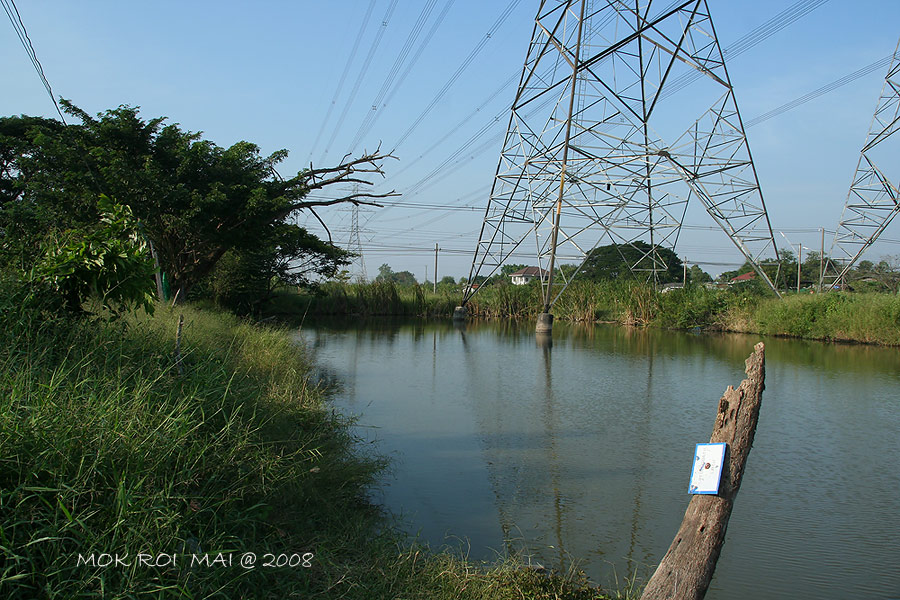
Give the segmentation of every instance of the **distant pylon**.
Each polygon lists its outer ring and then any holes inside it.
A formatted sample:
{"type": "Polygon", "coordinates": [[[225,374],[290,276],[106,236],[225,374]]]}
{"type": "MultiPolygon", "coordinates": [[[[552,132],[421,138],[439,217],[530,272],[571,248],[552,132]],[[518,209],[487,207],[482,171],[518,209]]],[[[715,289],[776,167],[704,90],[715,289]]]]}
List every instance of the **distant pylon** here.
{"type": "Polygon", "coordinates": [[[840,282],[868,247],[873,244],[900,210],[900,196],[897,185],[888,179],[887,174],[898,175],[898,157],[900,153],[900,136],[893,136],[900,128],[900,41],[898,41],[865,142],[862,148],[856,171],[850,186],[844,209],[836,231],[831,250],[832,257],[837,263],[830,275],[840,282]]]}
{"type": "MultiPolygon", "coordinates": [[[[777,250],[732,88],[705,0],[682,0],[664,3],[645,0],[628,2],[600,0],[545,0],[541,1],[469,277],[490,276],[513,255],[527,238],[534,237],[539,266],[550,271],[550,280],[544,284],[544,308],[549,308],[570,283],[572,274],[554,288],[556,260],[569,260],[580,264],[602,242],[633,246],[641,251],[642,258],[630,266],[653,282],[668,266],[658,249],[675,247],[689,200],[696,197],[773,291],[775,286],[759,264],[764,258],[776,259],[777,250]]],[[[478,289],[469,286],[463,304],[478,289]]]]}
{"type": "Polygon", "coordinates": [[[363,282],[368,281],[364,260],[360,238],[359,217],[359,205],[353,205],[352,212],[350,234],[348,245],[348,250],[357,255],[354,259],[353,264],[356,264],[358,268],[358,278],[363,282]]]}

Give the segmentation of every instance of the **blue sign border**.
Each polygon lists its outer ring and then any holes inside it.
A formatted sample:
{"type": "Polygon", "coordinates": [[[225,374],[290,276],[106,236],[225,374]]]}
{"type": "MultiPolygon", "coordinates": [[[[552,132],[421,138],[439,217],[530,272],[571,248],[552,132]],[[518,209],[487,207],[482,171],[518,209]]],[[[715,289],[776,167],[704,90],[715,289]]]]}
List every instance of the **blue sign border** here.
{"type": "Polygon", "coordinates": [[[724,469],[724,462],[725,452],[727,444],[725,443],[698,443],[695,445],[694,458],[692,461],[691,468],[688,493],[694,495],[718,495],[721,484],[721,479],[722,469],[724,469]],[[691,482],[697,461],[700,446],[705,446],[720,447],[721,451],[721,456],[720,460],[721,468],[719,469],[718,478],[716,482],[716,491],[697,491],[691,486],[691,482]]]}

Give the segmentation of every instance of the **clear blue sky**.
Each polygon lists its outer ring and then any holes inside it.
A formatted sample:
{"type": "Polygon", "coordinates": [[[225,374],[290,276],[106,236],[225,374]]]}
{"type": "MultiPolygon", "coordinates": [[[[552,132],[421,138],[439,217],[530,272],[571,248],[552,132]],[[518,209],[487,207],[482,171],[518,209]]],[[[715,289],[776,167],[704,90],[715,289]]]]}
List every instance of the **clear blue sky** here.
{"type": "MultiPolygon", "coordinates": [[[[434,243],[442,246],[438,276],[467,274],[497,161],[515,84],[487,99],[522,68],[538,0],[454,0],[421,55],[418,48],[448,4],[448,0],[263,1],[252,3],[194,1],[141,3],[92,0],[78,2],[18,0],[20,13],[55,93],[94,113],[123,104],[140,106],[144,117],[165,116],[225,147],[241,139],[256,142],[267,153],[286,147],[291,153],[281,172],[292,173],[313,161],[316,166],[334,164],[345,152],[382,147],[400,158],[386,164],[387,177],[376,189],[404,193],[398,203],[476,207],[448,212],[398,206],[363,211],[360,218],[364,256],[370,278],[382,263],[432,278],[434,243]],[[433,5],[422,31],[393,80],[396,85],[414,55],[419,57],[399,86],[385,97],[380,93],[423,9],[433,5]],[[480,42],[484,47],[416,128],[410,128],[480,42]],[[441,171],[434,171],[486,125],[491,129],[441,171]],[[513,12],[485,39],[509,5],[513,12]],[[370,6],[371,16],[361,38],[357,36],[370,6]],[[374,114],[378,118],[369,129],[363,123],[374,114]],[[366,133],[354,148],[357,132],[366,133]],[[348,61],[359,38],[355,59],[348,61]],[[377,112],[371,106],[382,95],[377,112]]],[[[885,75],[885,68],[747,130],[773,229],[812,249],[819,249],[818,228],[835,229],[885,75]]],[[[830,1],[726,64],[745,122],[893,53],[900,33],[900,2],[889,0],[830,1]]],[[[0,96],[0,114],[55,115],[55,110],[6,18],[0,24],[3,92],[0,96]]],[[[721,46],[726,47],[794,2],[708,0],[721,46]]],[[[677,251],[714,274],[729,267],[712,263],[741,263],[739,254],[721,231],[694,228],[684,231],[677,251]]],[[[349,238],[350,212],[338,209],[321,212],[339,244],[349,238]]],[[[900,253],[900,243],[887,241],[874,247],[865,258],[900,253]]],[[[697,206],[685,221],[692,226],[715,227],[697,206]]],[[[893,223],[884,237],[900,241],[900,223],[893,223]]],[[[900,165],[888,165],[887,176],[900,181],[900,165]]],[[[322,231],[311,219],[309,229],[322,231]]]]}

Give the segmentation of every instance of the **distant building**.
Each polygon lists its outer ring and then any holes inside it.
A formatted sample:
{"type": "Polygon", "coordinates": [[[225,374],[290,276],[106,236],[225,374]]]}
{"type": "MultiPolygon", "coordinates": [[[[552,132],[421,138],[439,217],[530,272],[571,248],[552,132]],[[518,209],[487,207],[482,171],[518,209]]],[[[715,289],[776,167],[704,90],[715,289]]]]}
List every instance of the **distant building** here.
{"type": "Polygon", "coordinates": [[[538,267],[526,267],[510,274],[511,282],[514,285],[525,285],[535,278],[540,277],[541,281],[546,281],[549,276],[549,272],[538,267]]]}
{"type": "Polygon", "coordinates": [[[751,271],[747,273],[734,277],[729,280],[729,285],[748,281],[752,280],[756,278],[756,273],[751,271]]]}
{"type": "Polygon", "coordinates": [[[669,292],[674,289],[684,289],[684,282],[674,282],[672,283],[667,283],[662,285],[659,289],[660,293],[665,293],[669,292]]]}

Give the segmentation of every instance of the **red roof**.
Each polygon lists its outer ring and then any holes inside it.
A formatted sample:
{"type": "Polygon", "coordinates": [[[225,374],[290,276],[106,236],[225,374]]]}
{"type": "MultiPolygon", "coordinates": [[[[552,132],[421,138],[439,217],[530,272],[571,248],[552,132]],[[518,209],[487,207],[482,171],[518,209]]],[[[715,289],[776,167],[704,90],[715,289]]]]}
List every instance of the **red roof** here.
{"type": "Polygon", "coordinates": [[[748,281],[756,278],[756,273],[751,271],[751,272],[746,273],[735,277],[730,280],[731,282],[735,282],[748,281]]]}

